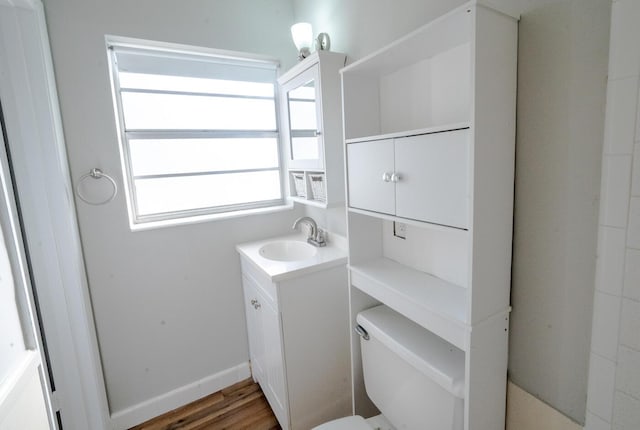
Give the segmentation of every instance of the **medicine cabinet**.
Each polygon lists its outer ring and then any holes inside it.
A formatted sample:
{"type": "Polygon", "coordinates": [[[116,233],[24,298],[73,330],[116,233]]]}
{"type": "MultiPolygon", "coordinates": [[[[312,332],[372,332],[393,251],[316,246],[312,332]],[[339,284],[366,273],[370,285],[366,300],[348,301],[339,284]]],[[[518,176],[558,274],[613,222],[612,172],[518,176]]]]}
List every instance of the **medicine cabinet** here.
{"type": "Polygon", "coordinates": [[[285,150],[287,173],[289,179],[287,183],[288,195],[291,200],[306,204],[322,207],[331,207],[344,203],[344,159],[342,143],[342,117],[339,68],[344,67],[346,56],[342,54],[326,51],[317,51],[306,58],[279,78],[281,115],[281,133],[285,150]]]}

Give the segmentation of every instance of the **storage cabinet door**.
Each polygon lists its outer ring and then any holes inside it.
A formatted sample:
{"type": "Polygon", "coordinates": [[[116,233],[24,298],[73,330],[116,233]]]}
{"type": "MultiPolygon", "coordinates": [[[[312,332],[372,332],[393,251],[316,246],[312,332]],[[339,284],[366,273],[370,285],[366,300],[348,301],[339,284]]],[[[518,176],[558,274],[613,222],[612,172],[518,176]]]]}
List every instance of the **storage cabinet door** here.
{"type": "Polygon", "coordinates": [[[468,129],[459,130],[395,139],[395,170],[399,178],[396,184],[396,216],[461,228],[468,228],[468,216],[470,188],[469,179],[470,137],[468,129]]]}
{"type": "Polygon", "coordinates": [[[245,308],[247,328],[250,353],[251,367],[253,379],[263,386],[266,382],[264,363],[264,347],[262,329],[262,324],[259,314],[259,310],[256,305],[259,299],[256,286],[250,278],[243,276],[243,283],[245,303],[245,308]]]}
{"type": "Polygon", "coordinates": [[[363,209],[388,214],[395,215],[394,183],[390,180],[394,170],[394,151],[392,138],[384,140],[353,143],[347,144],[348,191],[349,207],[363,209]]]}
{"type": "Polygon", "coordinates": [[[259,311],[263,329],[265,352],[265,360],[267,379],[267,385],[262,387],[272,408],[282,427],[286,430],[289,421],[288,404],[287,398],[282,336],[279,312],[264,298],[259,297],[260,305],[259,311]]]}

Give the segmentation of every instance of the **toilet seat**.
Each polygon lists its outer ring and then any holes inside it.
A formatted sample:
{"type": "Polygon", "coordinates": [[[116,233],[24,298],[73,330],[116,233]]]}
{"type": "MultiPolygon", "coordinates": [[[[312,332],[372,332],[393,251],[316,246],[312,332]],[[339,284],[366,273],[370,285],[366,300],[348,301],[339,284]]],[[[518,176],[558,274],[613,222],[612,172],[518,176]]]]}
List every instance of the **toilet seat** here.
{"type": "Polygon", "coordinates": [[[349,416],[335,420],[334,420],[313,428],[312,430],[372,430],[372,427],[368,425],[364,418],[360,416],[349,416]]]}

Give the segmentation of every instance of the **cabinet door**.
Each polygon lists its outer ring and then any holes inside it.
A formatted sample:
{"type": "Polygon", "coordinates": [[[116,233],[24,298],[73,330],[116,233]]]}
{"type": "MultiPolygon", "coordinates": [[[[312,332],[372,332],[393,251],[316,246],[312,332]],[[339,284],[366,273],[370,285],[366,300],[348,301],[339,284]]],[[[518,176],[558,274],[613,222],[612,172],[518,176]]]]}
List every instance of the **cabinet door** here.
{"type": "Polygon", "coordinates": [[[288,427],[288,404],[286,394],[286,385],[281,326],[279,313],[263,296],[259,296],[260,305],[259,310],[260,317],[263,330],[263,340],[265,347],[265,362],[267,378],[267,384],[262,386],[273,410],[281,425],[284,429],[288,427]]]}
{"type": "Polygon", "coordinates": [[[258,304],[259,298],[255,284],[250,278],[243,276],[243,283],[245,303],[245,307],[247,330],[250,352],[251,367],[253,379],[262,385],[266,384],[266,379],[264,363],[265,356],[262,330],[262,324],[259,314],[259,309],[255,306],[258,304]]]}
{"type": "Polygon", "coordinates": [[[285,107],[284,111],[288,135],[288,141],[289,167],[300,168],[322,169],[324,165],[322,126],[322,119],[320,105],[320,92],[318,74],[318,66],[315,65],[283,85],[281,92],[285,107]]]}
{"type": "Polygon", "coordinates": [[[468,228],[469,184],[469,155],[470,138],[468,129],[459,130],[395,139],[395,171],[399,178],[396,184],[396,215],[412,219],[461,228],[468,228]]]}
{"type": "Polygon", "coordinates": [[[394,144],[392,139],[352,143],[347,145],[348,190],[349,206],[355,208],[395,215],[394,183],[389,179],[394,170],[394,144]]]}

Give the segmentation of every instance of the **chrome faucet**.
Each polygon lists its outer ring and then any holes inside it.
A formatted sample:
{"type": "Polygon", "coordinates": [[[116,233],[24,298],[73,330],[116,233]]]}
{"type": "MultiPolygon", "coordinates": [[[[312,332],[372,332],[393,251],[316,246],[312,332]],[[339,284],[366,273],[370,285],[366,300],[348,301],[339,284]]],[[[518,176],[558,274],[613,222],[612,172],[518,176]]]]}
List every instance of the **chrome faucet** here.
{"type": "Polygon", "coordinates": [[[309,233],[307,238],[307,242],[312,245],[317,247],[321,247],[326,246],[326,242],[323,230],[319,229],[315,221],[311,217],[305,216],[297,219],[294,223],[292,229],[296,229],[300,223],[306,223],[309,227],[309,233]]]}

